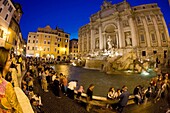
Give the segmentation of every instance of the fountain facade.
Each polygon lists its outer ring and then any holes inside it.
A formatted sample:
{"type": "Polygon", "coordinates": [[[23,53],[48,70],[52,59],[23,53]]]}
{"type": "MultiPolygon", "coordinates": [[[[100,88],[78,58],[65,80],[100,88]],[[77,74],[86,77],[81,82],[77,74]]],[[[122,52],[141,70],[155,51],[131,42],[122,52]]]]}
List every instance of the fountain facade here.
{"type": "Polygon", "coordinates": [[[78,45],[79,51],[80,56],[85,59],[86,63],[85,68],[96,68],[103,67],[102,71],[114,70],[112,69],[121,70],[128,70],[126,69],[137,70],[139,73],[143,70],[147,70],[147,68],[154,67],[150,65],[156,62],[157,57],[162,64],[168,62],[165,60],[167,58],[169,43],[170,42],[169,35],[165,21],[161,11],[157,4],[147,4],[131,7],[129,3],[126,1],[121,2],[117,4],[113,4],[109,1],[105,0],[101,6],[101,10],[94,14],[90,18],[90,23],[83,26],[79,29],[79,38],[78,36],[79,41],[78,45]],[[144,9],[140,8],[144,6],[144,9]],[[97,61],[100,59],[102,61],[97,61]],[[92,63],[95,62],[97,63],[92,63]]]}

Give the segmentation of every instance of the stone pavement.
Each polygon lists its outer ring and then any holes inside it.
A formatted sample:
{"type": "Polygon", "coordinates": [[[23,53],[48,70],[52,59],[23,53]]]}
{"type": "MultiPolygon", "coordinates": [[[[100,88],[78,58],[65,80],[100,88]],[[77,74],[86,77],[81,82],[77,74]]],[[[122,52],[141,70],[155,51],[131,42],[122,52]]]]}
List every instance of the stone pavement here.
{"type": "Polygon", "coordinates": [[[34,92],[36,93],[36,92],[40,94],[42,101],[43,107],[42,107],[45,113],[87,113],[86,109],[85,109],[84,105],[79,104],[77,101],[70,99],[67,97],[62,95],[62,98],[59,98],[55,96],[51,90],[48,91],[50,92],[45,92],[41,89],[40,85],[39,85],[37,80],[35,80],[34,92]]]}

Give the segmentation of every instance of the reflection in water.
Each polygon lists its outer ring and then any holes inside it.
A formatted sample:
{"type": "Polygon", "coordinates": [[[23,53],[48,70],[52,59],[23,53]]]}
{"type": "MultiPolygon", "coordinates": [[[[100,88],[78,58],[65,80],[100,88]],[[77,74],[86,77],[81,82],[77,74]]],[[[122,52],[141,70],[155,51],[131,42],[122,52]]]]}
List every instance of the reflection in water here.
{"type": "Polygon", "coordinates": [[[83,69],[85,68],[71,66],[69,65],[53,65],[55,66],[51,66],[59,73],[64,73],[62,74],[67,75],[69,80],[78,80],[78,85],[83,85],[86,91],[88,87],[92,82],[95,86],[94,91],[94,95],[102,96],[106,96],[108,91],[110,87],[114,87],[116,89],[120,88],[124,85],[126,85],[131,93],[133,92],[134,87],[140,84],[146,87],[149,85],[150,79],[155,75],[143,76],[138,74],[126,75],[122,74],[116,75],[108,75],[99,71],[95,70],[83,69]]]}

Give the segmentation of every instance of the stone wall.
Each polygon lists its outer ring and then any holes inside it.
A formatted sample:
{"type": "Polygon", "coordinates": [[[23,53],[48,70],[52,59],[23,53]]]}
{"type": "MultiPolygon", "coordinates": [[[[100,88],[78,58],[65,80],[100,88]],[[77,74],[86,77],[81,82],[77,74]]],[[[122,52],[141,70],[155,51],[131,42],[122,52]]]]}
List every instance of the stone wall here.
{"type": "Polygon", "coordinates": [[[87,59],[86,61],[85,68],[92,69],[101,70],[103,65],[104,65],[104,62],[106,61],[102,60],[96,60],[92,59],[91,61],[91,59],[87,59]]]}

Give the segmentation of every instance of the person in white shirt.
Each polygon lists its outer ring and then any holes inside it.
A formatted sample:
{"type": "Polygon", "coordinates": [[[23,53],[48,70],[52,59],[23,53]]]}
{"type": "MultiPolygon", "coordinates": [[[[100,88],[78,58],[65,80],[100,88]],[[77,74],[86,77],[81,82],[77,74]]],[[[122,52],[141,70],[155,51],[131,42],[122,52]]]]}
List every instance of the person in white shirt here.
{"type": "Polygon", "coordinates": [[[69,98],[74,99],[74,89],[75,89],[77,85],[77,81],[75,79],[74,81],[70,81],[68,84],[68,97],[71,97],[69,98]]]}

